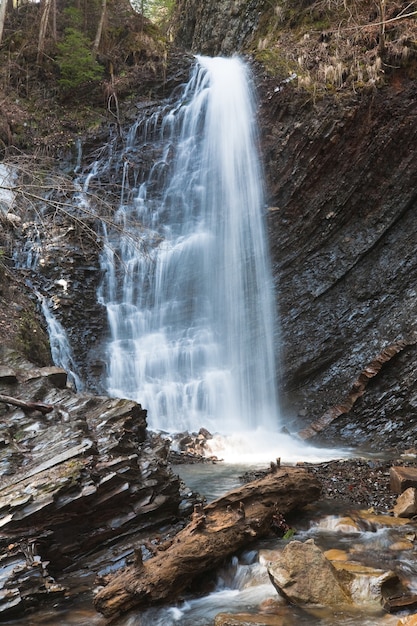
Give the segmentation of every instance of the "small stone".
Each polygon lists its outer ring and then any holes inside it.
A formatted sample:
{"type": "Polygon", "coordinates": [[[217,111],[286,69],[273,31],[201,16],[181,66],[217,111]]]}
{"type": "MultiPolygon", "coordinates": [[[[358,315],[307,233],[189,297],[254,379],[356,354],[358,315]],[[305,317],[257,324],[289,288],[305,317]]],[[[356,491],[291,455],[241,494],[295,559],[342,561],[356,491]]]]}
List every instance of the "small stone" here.
{"type": "Polygon", "coordinates": [[[331,549],[324,552],[325,557],[330,561],[347,561],[348,559],[348,555],[344,550],[336,549],[331,549]]]}
{"type": "Polygon", "coordinates": [[[20,226],[22,222],[22,218],[18,215],[11,212],[6,213],[6,217],[7,221],[15,227],[16,227],[20,226]]]}
{"type": "Polygon", "coordinates": [[[383,605],[385,610],[390,613],[394,613],[399,612],[405,610],[415,609],[417,606],[417,595],[403,595],[401,596],[387,599],[383,605]]]}
{"type": "Polygon", "coordinates": [[[0,382],[3,383],[9,384],[13,384],[17,383],[17,378],[16,373],[12,368],[2,365],[0,365],[0,382]]]}
{"type": "Polygon", "coordinates": [[[260,615],[243,613],[241,614],[235,614],[219,613],[215,618],[214,626],[289,626],[290,622],[288,620],[288,616],[280,615],[266,615],[264,614],[260,615]]]}
{"type": "Polygon", "coordinates": [[[390,488],[392,492],[400,494],[410,487],[417,487],[417,468],[415,467],[394,466],[390,468],[390,488]]]}
{"type": "Polygon", "coordinates": [[[388,515],[369,514],[363,513],[360,518],[367,524],[374,528],[393,527],[405,525],[409,522],[406,518],[401,518],[388,515]]]}
{"type": "Polygon", "coordinates": [[[389,548],[392,552],[397,551],[411,550],[415,547],[414,546],[412,542],[406,540],[402,540],[394,543],[389,546],[389,548]]]}
{"type": "Polygon", "coordinates": [[[393,510],[395,517],[411,517],[417,513],[417,489],[413,487],[409,487],[399,496],[393,510]]]}

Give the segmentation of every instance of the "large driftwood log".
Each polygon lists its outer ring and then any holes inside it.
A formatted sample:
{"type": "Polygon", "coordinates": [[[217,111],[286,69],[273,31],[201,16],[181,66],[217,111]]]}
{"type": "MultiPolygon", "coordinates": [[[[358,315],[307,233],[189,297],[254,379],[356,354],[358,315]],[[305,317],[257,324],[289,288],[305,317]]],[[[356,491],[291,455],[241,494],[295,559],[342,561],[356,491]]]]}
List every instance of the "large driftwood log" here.
{"type": "Polygon", "coordinates": [[[271,533],[274,516],[285,515],[316,500],[320,494],[320,485],[314,476],[301,468],[283,467],[265,477],[242,486],[194,512],[190,523],[178,533],[169,547],[142,563],[139,550],[134,566],[125,569],[113,576],[110,581],[95,597],[95,608],[111,621],[135,607],[143,607],[166,601],[171,602],[188,587],[193,579],[217,566],[226,558],[256,539],[271,533]]]}

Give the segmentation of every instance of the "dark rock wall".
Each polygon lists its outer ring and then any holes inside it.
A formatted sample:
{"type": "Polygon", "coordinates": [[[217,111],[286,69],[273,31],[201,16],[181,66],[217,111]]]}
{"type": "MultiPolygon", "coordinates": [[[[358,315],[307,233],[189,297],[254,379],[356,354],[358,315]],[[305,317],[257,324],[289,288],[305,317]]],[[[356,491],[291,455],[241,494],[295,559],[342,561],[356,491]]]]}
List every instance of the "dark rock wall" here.
{"type": "Polygon", "coordinates": [[[67,598],[80,592],[68,572],[77,571],[79,576],[92,585],[96,574],[123,565],[134,559],[134,550],[141,550],[142,543],[190,512],[190,505],[178,477],[171,472],[167,460],[169,442],[161,437],[149,435],[146,430],[146,411],[134,401],[84,394],[76,394],[66,386],[66,373],[58,367],[35,368],[16,353],[0,345],[0,391],[2,395],[0,406],[0,515],[2,522],[0,540],[0,566],[4,571],[0,584],[0,622],[47,598],[52,602],[65,592],[67,598]],[[41,402],[46,412],[14,405],[16,397],[22,402],[41,402]]]}
{"type": "Polygon", "coordinates": [[[174,28],[176,43],[196,53],[214,56],[219,55],[230,55],[248,46],[257,27],[264,7],[268,3],[264,0],[218,0],[210,2],[201,2],[201,0],[181,0],[177,1],[176,20],[174,28]]]}
{"type": "MultiPolygon", "coordinates": [[[[287,88],[278,92],[265,82],[261,87],[262,105],[263,148],[269,198],[269,233],[280,308],[283,349],[283,380],[284,402],[305,422],[318,417],[331,405],[342,401],[360,373],[384,347],[399,340],[413,341],[416,331],[416,307],[417,303],[415,243],[417,239],[416,211],[417,207],[417,124],[416,85],[407,81],[339,99],[333,97],[316,102],[287,88]]],[[[411,347],[390,366],[392,375],[383,369],[379,375],[385,377],[382,389],[377,378],[344,421],[352,426],[345,430],[344,443],[375,441],[375,411],[379,413],[379,432],[387,419],[415,420],[414,398],[416,393],[415,348],[411,347]],[[373,427],[362,426],[372,418],[373,427]],[[357,420],[363,425],[355,430],[357,420]]],[[[391,432],[388,426],[382,439],[387,442],[391,432]]],[[[337,435],[338,426],[335,422],[331,435],[337,435]]]]}

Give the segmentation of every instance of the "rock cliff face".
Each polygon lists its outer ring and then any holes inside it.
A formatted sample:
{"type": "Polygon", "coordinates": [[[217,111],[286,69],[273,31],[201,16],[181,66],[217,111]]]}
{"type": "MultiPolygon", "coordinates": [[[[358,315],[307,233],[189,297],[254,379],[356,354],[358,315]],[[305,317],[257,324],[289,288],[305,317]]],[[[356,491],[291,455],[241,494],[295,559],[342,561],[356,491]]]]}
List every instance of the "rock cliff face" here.
{"type": "Polygon", "coordinates": [[[244,49],[251,41],[258,26],[262,10],[267,3],[263,0],[218,0],[214,2],[201,2],[197,0],[178,0],[177,5],[175,23],[175,37],[184,47],[197,53],[211,56],[224,55],[230,55],[244,49]]]}
{"type": "Polygon", "coordinates": [[[414,83],[399,80],[394,84],[338,102],[334,98],[304,104],[298,96],[292,101],[292,94],[265,89],[262,114],[265,162],[270,197],[269,228],[282,325],[284,388],[290,406],[309,419],[318,417],[328,408],[345,400],[357,378],[382,350],[400,340],[407,346],[383,366],[343,420],[325,431],[330,438],[340,434],[344,443],[360,441],[383,446],[405,436],[411,444],[409,428],[415,420],[416,308],[417,301],[415,244],[416,238],[415,211],[417,207],[417,161],[415,157],[417,134],[416,88],[414,83]]]}

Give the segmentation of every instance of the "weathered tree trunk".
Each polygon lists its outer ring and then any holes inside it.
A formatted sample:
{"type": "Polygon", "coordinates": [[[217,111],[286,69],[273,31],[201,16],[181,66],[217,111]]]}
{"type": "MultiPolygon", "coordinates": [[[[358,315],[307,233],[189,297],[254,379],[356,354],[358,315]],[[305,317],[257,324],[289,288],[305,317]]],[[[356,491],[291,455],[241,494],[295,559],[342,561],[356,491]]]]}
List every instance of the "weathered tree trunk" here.
{"type": "Polygon", "coordinates": [[[377,4],[378,4],[380,24],[379,42],[378,49],[379,54],[383,54],[385,50],[385,31],[386,11],[386,7],[385,0],[378,0],[377,4]]]}
{"type": "Polygon", "coordinates": [[[96,35],[93,48],[94,53],[97,54],[99,47],[106,15],[107,0],[102,0],[101,5],[101,13],[99,23],[97,28],[96,35]]]}
{"type": "Polygon", "coordinates": [[[38,42],[37,59],[37,63],[40,64],[42,60],[42,56],[44,51],[45,46],[46,34],[49,18],[50,12],[52,5],[52,0],[43,0],[43,4],[41,6],[41,18],[40,25],[38,42]]]}
{"type": "Polygon", "coordinates": [[[50,413],[54,409],[53,405],[47,404],[40,402],[35,401],[33,402],[27,402],[4,394],[0,394],[0,402],[20,407],[24,410],[28,411],[32,411],[36,410],[44,414],[50,413]]]}
{"type": "Polygon", "coordinates": [[[321,489],[316,478],[303,469],[291,467],[279,469],[274,473],[236,489],[195,512],[189,524],[177,535],[169,546],[161,545],[159,553],[142,564],[140,549],[137,553],[136,564],[117,573],[95,598],[95,608],[111,621],[134,607],[146,606],[167,601],[171,602],[181,593],[201,574],[214,568],[226,558],[256,539],[272,532],[274,519],[318,499],[321,489]]]}
{"type": "Polygon", "coordinates": [[[3,33],[5,20],[6,12],[6,8],[7,4],[6,0],[0,0],[0,44],[1,44],[3,33]]]}

